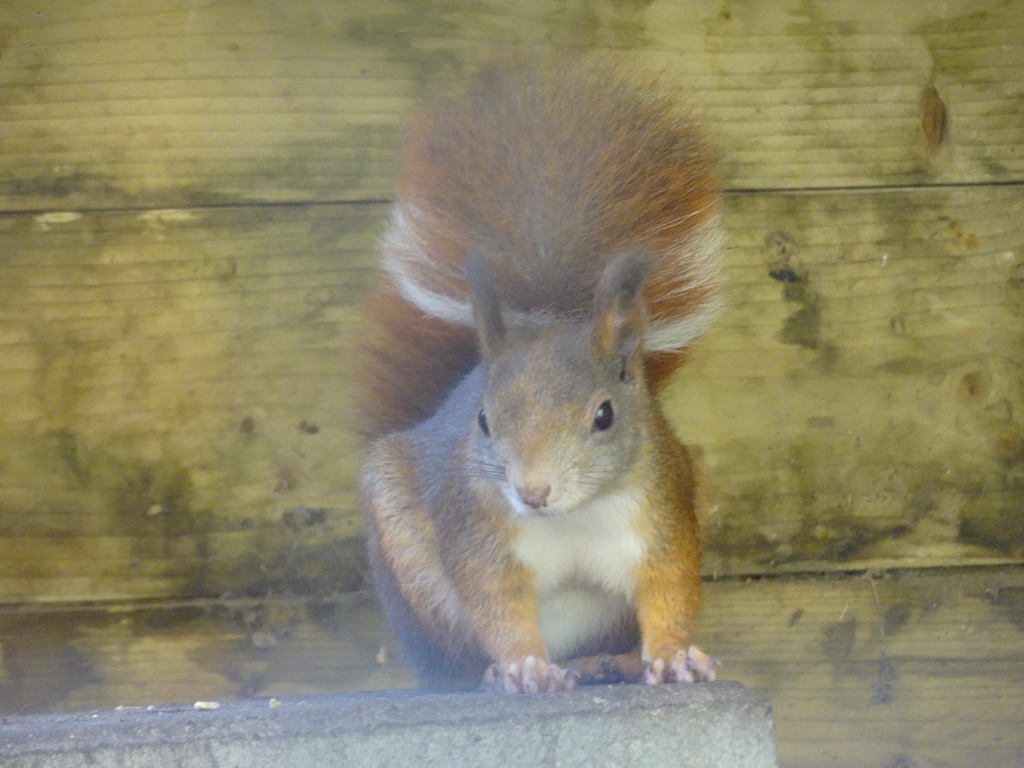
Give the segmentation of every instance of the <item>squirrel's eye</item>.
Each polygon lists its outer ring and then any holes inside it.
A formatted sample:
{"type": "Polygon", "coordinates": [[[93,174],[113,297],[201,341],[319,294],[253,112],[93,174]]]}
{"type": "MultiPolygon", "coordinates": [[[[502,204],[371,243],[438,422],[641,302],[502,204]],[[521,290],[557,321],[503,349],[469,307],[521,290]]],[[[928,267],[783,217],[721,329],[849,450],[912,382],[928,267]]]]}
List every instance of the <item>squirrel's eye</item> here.
{"type": "Polygon", "coordinates": [[[594,431],[603,431],[608,429],[612,426],[614,418],[613,408],[610,400],[605,400],[599,407],[595,413],[593,424],[594,431]]]}
{"type": "Polygon", "coordinates": [[[490,436],[490,430],[485,411],[481,409],[478,414],[477,420],[480,429],[485,436],[490,436]]]}

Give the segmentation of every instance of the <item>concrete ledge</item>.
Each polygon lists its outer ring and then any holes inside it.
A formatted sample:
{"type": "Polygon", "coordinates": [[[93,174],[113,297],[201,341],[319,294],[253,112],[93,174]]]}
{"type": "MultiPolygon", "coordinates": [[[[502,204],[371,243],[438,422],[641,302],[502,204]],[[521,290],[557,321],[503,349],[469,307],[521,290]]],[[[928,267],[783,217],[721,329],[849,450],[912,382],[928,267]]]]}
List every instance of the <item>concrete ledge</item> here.
{"type": "Polygon", "coordinates": [[[281,699],[280,706],[270,707],[266,698],[226,703],[216,710],[198,711],[188,705],[135,710],[15,717],[0,721],[0,764],[7,768],[131,768],[154,766],[238,768],[405,766],[583,766],[719,766],[731,768],[764,768],[776,766],[773,720],[769,703],[734,682],[657,687],[625,686],[584,687],[572,692],[522,696],[486,694],[427,694],[416,691],[393,691],[281,699]]]}

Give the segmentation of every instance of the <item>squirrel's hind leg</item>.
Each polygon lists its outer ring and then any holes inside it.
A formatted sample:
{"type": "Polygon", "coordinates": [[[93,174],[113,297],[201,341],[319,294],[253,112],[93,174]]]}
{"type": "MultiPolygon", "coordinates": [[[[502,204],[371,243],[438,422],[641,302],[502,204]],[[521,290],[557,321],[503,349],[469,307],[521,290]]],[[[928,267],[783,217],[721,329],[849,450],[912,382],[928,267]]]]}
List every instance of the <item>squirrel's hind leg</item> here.
{"type": "Polygon", "coordinates": [[[363,514],[367,534],[369,559],[374,582],[388,623],[400,642],[405,660],[414,668],[424,688],[472,688],[479,680],[487,664],[471,640],[453,585],[442,567],[435,527],[421,504],[410,467],[414,466],[407,454],[412,448],[400,434],[378,439],[372,446],[363,473],[363,514]]]}

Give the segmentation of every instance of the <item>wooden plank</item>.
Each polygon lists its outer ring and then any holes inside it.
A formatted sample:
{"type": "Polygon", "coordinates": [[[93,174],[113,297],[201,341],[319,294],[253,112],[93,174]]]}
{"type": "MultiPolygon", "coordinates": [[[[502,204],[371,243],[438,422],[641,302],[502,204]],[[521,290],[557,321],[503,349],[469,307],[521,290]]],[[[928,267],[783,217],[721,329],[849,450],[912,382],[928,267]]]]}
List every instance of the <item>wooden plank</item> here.
{"type": "Polygon", "coordinates": [[[161,602],[157,604],[89,606],[48,609],[0,609],[0,715],[47,711],[67,711],[264,695],[283,696],[338,690],[378,689],[411,685],[409,673],[395,663],[381,663],[382,629],[374,595],[364,592],[317,601],[288,599],[161,602]]]}
{"type": "Polygon", "coordinates": [[[957,765],[1011,766],[1019,764],[1024,748],[1019,725],[1024,717],[1024,645],[1022,641],[1021,598],[1024,593],[1024,570],[1018,568],[901,572],[840,577],[708,584],[699,632],[703,647],[724,657],[724,676],[740,681],[769,698],[775,713],[782,766],[912,766],[924,768],[957,765]]]}
{"type": "MultiPolygon", "coordinates": [[[[781,764],[793,768],[913,765],[917,768],[946,768],[952,765],[1018,766],[1024,753],[1024,736],[1018,727],[1024,717],[1024,569],[1018,568],[961,569],[707,582],[698,641],[723,659],[723,675],[769,697],[775,713],[781,764]]],[[[36,607],[0,609],[0,707],[2,712],[91,709],[255,695],[277,696],[407,685],[411,679],[398,664],[371,595],[357,594],[321,601],[282,600],[206,601],[43,609],[36,607]]]]}
{"type": "MultiPolygon", "coordinates": [[[[0,316],[0,603],[280,592],[327,594],[361,585],[364,571],[356,483],[360,459],[348,395],[356,304],[371,272],[384,206],[326,205],[179,211],[7,216],[0,221],[0,249],[5,255],[0,316]]],[[[722,575],[796,570],[1019,561],[1024,553],[1024,330],[1022,189],[1011,186],[902,192],[733,196],[727,210],[729,308],[705,349],[669,392],[668,409],[682,437],[704,446],[719,502],[707,521],[707,573],[722,575]]]]}
{"type": "Polygon", "coordinates": [[[1018,560],[1024,552],[1024,426],[1020,406],[1024,376],[1024,224],[1024,187],[857,194],[744,195],[731,197],[726,220],[728,309],[705,349],[668,395],[668,410],[681,435],[705,446],[718,503],[707,522],[709,571],[727,573],[794,569],[964,563],[1002,556],[1018,560]]]}
{"type": "Polygon", "coordinates": [[[347,388],[355,329],[353,305],[365,284],[382,208],[352,206],[155,212],[4,218],[0,232],[5,261],[0,297],[0,509],[0,601],[19,601],[218,594],[232,589],[248,595],[282,588],[331,592],[362,584],[355,478],[359,461],[347,388]]]}
{"type": "Polygon", "coordinates": [[[245,202],[380,200],[389,196],[397,131],[413,100],[501,48],[629,50],[687,84],[722,142],[730,186],[761,189],[1021,180],[1024,171],[1024,114],[1020,84],[1024,79],[1024,19],[1015,3],[996,0],[898,4],[885,1],[761,0],[720,8],[693,0],[656,0],[644,3],[527,0],[513,4],[492,2],[425,12],[394,0],[357,4],[317,0],[299,5],[283,0],[264,1],[258,10],[227,0],[84,3],[56,0],[43,8],[30,0],[7,0],[0,12],[0,120],[0,211],[125,207],[188,207],[245,202]]]}

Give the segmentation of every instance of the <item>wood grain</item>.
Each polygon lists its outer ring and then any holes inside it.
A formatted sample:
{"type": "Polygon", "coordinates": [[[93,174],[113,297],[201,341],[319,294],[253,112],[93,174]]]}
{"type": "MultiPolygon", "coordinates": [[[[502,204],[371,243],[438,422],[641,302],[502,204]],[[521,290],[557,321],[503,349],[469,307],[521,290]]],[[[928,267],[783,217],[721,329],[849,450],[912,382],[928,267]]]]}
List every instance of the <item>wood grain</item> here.
{"type": "MultiPolygon", "coordinates": [[[[0,602],[266,594],[327,594],[364,584],[356,481],[360,457],[348,395],[357,301],[372,271],[383,205],[322,205],[7,216],[0,223],[0,251],[6,254],[0,306],[0,602]]],[[[736,195],[728,200],[726,266],[729,308],[705,348],[669,391],[668,410],[681,436],[702,446],[711,465],[717,504],[708,521],[706,573],[720,574],[1020,561],[1024,552],[1024,296],[1024,196],[1019,186],[857,193],[736,195]]]]}
{"type": "MultiPolygon", "coordinates": [[[[723,659],[723,678],[738,681],[770,698],[775,715],[781,766],[799,768],[911,765],[920,768],[978,765],[997,768],[1019,766],[1024,747],[1019,725],[1024,717],[1024,570],[1019,567],[898,571],[892,573],[708,581],[697,641],[723,659]]],[[[399,664],[371,596],[364,593],[319,600],[223,600],[0,609],[0,642],[4,651],[0,673],[0,713],[92,709],[251,696],[301,696],[321,692],[409,685],[410,677],[399,664]]]]}
{"type": "Polygon", "coordinates": [[[758,189],[1020,181],[1024,172],[1024,45],[1024,18],[1014,2],[963,0],[935,3],[847,2],[759,0],[710,6],[696,0],[527,2],[435,6],[429,11],[395,0],[358,4],[316,0],[301,4],[271,0],[255,8],[238,0],[86,3],[7,0],[0,12],[0,211],[191,207],[240,203],[383,200],[390,196],[394,148],[401,121],[418,97],[450,81],[497,49],[623,51],[666,71],[689,89],[722,143],[730,187],[758,189]],[[929,105],[943,104],[942,140],[936,145],[929,105]]]}
{"type": "Polygon", "coordinates": [[[724,656],[725,675],[767,695],[775,712],[781,765],[790,766],[919,766],[1016,765],[1024,751],[1024,743],[1016,726],[1024,713],[1024,646],[1021,642],[1020,600],[1024,571],[1018,568],[892,572],[832,578],[731,582],[707,585],[699,640],[704,648],[724,656]]]}
{"type": "Polygon", "coordinates": [[[262,594],[286,581],[323,592],[362,584],[355,478],[359,461],[347,386],[355,327],[353,306],[364,284],[381,211],[353,205],[341,211],[326,207],[73,215],[59,221],[50,215],[6,217],[0,231],[6,258],[0,296],[0,412],[0,593],[5,601],[212,594],[230,590],[262,594]]]}
{"type": "Polygon", "coordinates": [[[998,556],[1018,558],[1024,553],[1024,429],[1020,406],[1024,376],[1024,296],[1019,287],[1024,268],[1024,187],[1005,187],[862,193],[731,196],[727,217],[727,311],[706,347],[668,396],[669,412],[681,435],[706,447],[719,504],[708,522],[711,570],[749,572],[756,569],[965,563],[998,556]]]}

